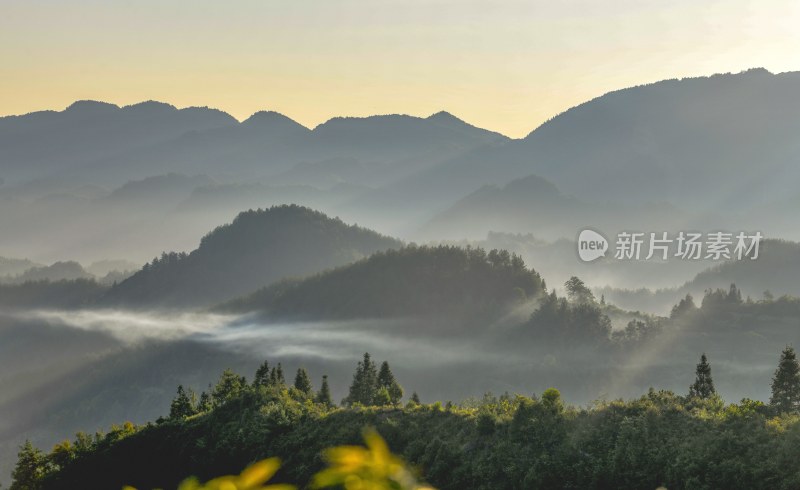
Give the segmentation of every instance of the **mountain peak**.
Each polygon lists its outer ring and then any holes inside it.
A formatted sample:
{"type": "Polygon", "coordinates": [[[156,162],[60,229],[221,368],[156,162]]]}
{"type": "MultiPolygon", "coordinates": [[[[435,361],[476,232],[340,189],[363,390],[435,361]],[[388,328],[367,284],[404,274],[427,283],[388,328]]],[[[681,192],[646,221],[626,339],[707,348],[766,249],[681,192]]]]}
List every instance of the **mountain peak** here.
{"type": "Polygon", "coordinates": [[[773,73],[763,67],[754,67],[740,72],[740,74],[747,75],[773,75],[773,73]]]}
{"type": "Polygon", "coordinates": [[[134,111],[139,111],[143,112],[150,111],[174,111],[178,109],[175,106],[162,102],[151,100],[141,102],[129,105],[123,107],[123,110],[134,111]]]}
{"type": "Polygon", "coordinates": [[[64,112],[75,113],[81,113],[85,114],[109,112],[119,109],[119,106],[111,103],[93,100],[78,100],[67,107],[64,112]]]}
{"type": "Polygon", "coordinates": [[[452,114],[446,111],[442,110],[433,114],[426,118],[427,120],[432,121],[447,123],[451,123],[456,122],[462,124],[466,124],[465,122],[452,114]]]}
{"type": "Polygon", "coordinates": [[[277,124],[282,125],[291,125],[306,128],[292,119],[282,114],[275,111],[258,111],[242,122],[243,125],[252,126],[273,126],[277,124]]]}

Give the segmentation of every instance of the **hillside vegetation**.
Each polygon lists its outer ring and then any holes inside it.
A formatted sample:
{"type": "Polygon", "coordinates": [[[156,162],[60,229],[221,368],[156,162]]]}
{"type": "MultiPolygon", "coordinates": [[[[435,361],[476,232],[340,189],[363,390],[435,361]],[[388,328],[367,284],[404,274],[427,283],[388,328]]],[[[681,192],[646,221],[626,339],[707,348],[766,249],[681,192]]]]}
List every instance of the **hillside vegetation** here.
{"type": "Polygon", "coordinates": [[[325,215],[307,208],[294,205],[282,205],[263,210],[252,210],[240,213],[231,223],[217,228],[202,239],[198,248],[190,253],[166,253],[145,265],[140,271],[111,289],[102,302],[108,305],[145,306],[178,306],[212,304],[244,294],[287,276],[298,277],[339,265],[355,261],[378,251],[402,246],[399,241],[325,215]]]}

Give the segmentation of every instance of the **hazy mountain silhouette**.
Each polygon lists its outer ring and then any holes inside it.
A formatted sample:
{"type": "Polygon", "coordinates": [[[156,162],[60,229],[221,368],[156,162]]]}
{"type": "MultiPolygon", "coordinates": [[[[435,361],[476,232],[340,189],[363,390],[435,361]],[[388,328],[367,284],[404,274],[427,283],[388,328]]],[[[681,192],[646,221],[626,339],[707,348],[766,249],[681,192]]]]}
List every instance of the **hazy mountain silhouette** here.
{"type": "Polygon", "coordinates": [[[36,179],[103,184],[116,187],[128,180],[139,180],[147,176],[172,172],[193,174],[204,173],[238,179],[267,176],[290,169],[293,165],[342,158],[355,159],[371,165],[388,165],[382,183],[452,157],[487,142],[508,140],[504,136],[472,126],[446,113],[439,113],[427,118],[398,115],[334,118],[311,130],[274,111],[257,112],[241,123],[223,112],[205,108],[177,109],[170,105],[151,101],[124,107],[93,101],[78,101],[62,112],[50,111],[0,118],[0,160],[3,164],[3,179],[14,184],[36,179]]]}
{"type": "Polygon", "coordinates": [[[170,105],[151,101],[123,107],[97,101],[78,101],[63,111],[42,111],[20,116],[0,117],[0,159],[5,184],[40,178],[53,178],[94,161],[142,148],[179,137],[191,131],[202,131],[237,123],[232,117],[218,110],[194,107],[179,110],[170,105]]]}
{"type": "Polygon", "coordinates": [[[291,205],[240,213],[231,223],[217,228],[202,239],[198,248],[188,254],[165,254],[144,266],[140,271],[111,289],[102,302],[106,305],[146,306],[178,306],[212,304],[255,290],[285,276],[301,276],[354,261],[378,251],[401,246],[401,242],[366,229],[347,224],[307,208],[291,205]]]}
{"type": "MultiPolygon", "coordinates": [[[[554,183],[566,194],[576,196],[587,202],[618,201],[632,206],[647,202],[669,202],[695,213],[741,213],[772,227],[773,223],[753,208],[768,200],[781,201],[798,195],[795,186],[800,171],[795,163],[800,157],[796,136],[800,129],[800,72],[772,74],[760,68],[741,73],[663,81],[612,92],[572,108],[543,124],[525,138],[500,145],[482,147],[379,190],[358,202],[359,206],[374,209],[394,208],[405,199],[434,212],[443,210],[455,200],[487,184],[499,185],[530,174],[536,174],[554,183]]],[[[409,208],[407,214],[415,219],[414,209],[409,208]]]]}
{"type": "Polygon", "coordinates": [[[538,176],[532,175],[514,180],[503,186],[486,185],[458,201],[451,207],[432,218],[419,232],[419,236],[432,240],[469,238],[476,239],[484,237],[490,232],[535,233],[537,237],[554,239],[563,238],[574,238],[581,229],[590,226],[610,234],[618,232],[622,225],[625,229],[660,230],[670,230],[679,225],[687,226],[691,225],[691,216],[667,204],[649,204],[630,207],[608,202],[589,202],[562,194],[558,188],[549,181],[538,176]]]}
{"type": "Polygon", "coordinates": [[[0,278],[7,276],[14,276],[22,273],[31,268],[41,266],[41,265],[27,259],[17,259],[0,257],[0,278]]]}

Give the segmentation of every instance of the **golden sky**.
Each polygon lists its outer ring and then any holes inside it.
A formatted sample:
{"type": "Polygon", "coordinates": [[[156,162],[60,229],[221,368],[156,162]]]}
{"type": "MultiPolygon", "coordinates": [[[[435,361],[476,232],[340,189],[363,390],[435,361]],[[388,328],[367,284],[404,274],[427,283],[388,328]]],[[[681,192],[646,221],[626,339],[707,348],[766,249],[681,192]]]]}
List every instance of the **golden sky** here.
{"type": "Polygon", "coordinates": [[[402,113],[424,116],[444,109],[472,123],[520,138],[544,121],[570,107],[614,89],[671,78],[729,72],[760,66],[776,72],[800,70],[800,4],[799,0],[723,1],[683,0],[511,0],[215,0],[1,0],[0,5],[0,116],[44,109],[62,109],[77,99],[98,99],[123,105],[153,99],[181,107],[198,105],[219,108],[242,120],[257,110],[277,110],[311,128],[333,116],[402,113]]]}

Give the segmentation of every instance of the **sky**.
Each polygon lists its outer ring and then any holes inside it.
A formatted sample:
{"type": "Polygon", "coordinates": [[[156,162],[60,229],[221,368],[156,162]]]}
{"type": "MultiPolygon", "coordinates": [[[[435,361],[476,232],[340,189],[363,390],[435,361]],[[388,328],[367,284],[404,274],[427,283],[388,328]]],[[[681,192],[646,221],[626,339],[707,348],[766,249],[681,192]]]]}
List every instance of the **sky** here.
{"type": "Polygon", "coordinates": [[[75,100],[94,99],[125,105],[147,100],[158,100],[180,106],[210,106],[226,111],[241,120],[259,110],[276,110],[311,128],[332,117],[396,113],[426,116],[444,109],[476,125],[519,138],[562,111],[612,90],[665,79],[739,71],[762,66],[775,73],[800,70],[800,8],[798,0],[605,0],[358,0],[125,0],[0,0],[0,116],[46,109],[61,110],[75,100]]]}

